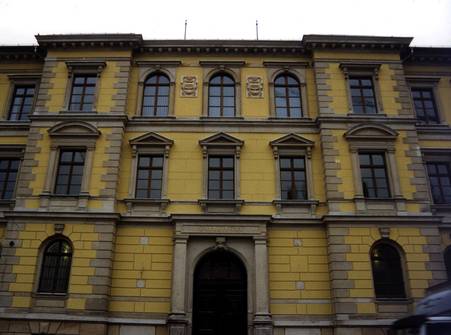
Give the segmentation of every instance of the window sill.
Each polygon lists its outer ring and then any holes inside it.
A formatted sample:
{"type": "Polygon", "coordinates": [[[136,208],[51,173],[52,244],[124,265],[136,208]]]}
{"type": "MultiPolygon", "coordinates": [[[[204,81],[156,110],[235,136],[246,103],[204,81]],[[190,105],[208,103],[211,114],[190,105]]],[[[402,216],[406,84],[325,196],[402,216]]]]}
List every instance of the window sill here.
{"type": "Polygon", "coordinates": [[[389,315],[392,317],[398,318],[408,313],[412,313],[411,308],[413,303],[413,299],[403,298],[376,298],[375,300],[376,308],[378,313],[384,315],[389,315]]]}
{"type": "Polygon", "coordinates": [[[60,293],[42,292],[36,292],[31,295],[35,298],[50,299],[60,300],[64,300],[68,299],[69,295],[66,293],[60,293]]]}
{"type": "Polygon", "coordinates": [[[241,207],[244,203],[244,200],[230,199],[232,200],[218,199],[199,199],[198,202],[200,206],[201,206],[205,213],[224,213],[235,214],[239,212],[241,207]]]}
{"type": "Polygon", "coordinates": [[[0,199],[0,211],[8,210],[12,210],[14,208],[15,204],[15,199],[0,199]]]}
{"type": "Polygon", "coordinates": [[[23,121],[17,120],[0,120],[0,130],[14,130],[21,131],[19,130],[28,131],[30,126],[31,122],[30,120],[21,120],[23,121]]]}
{"type": "Polygon", "coordinates": [[[319,201],[315,200],[274,200],[273,203],[276,206],[278,214],[305,214],[314,215],[316,211],[319,201]]]}
{"type": "Polygon", "coordinates": [[[237,120],[244,120],[244,117],[240,116],[223,117],[205,116],[200,116],[200,119],[203,120],[237,120]]]}
{"type": "Polygon", "coordinates": [[[132,120],[137,121],[141,121],[158,120],[156,121],[161,120],[176,119],[176,116],[172,115],[162,116],[148,116],[138,115],[132,117],[132,120]]]}
{"type": "Polygon", "coordinates": [[[77,116],[80,115],[86,115],[86,114],[90,115],[94,115],[98,114],[98,112],[94,110],[89,111],[75,110],[66,110],[64,109],[59,111],[60,114],[70,115],[72,114],[77,116]]]}
{"type": "Polygon", "coordinates": [[[405,305],[410,304],[412,303],[412,299],[406,298],[376,298],[375,301],[376,304],[393,305],[405,305]]]}
{"type": "Polygon", "coordinates": [[[431,209],[433,213],[442,212],[451,212],[451,203],[447,203],[443,204],[433,204],[431,205],[431,209]]]}
{"type": "Polygon", "coordinates": [[[286,121],[290,122],[305,121],[311,121],[312,119],[308,117],[280,117],[272,116],[267,118],[269,119],[267,120],[278,121],[286,121]]]}
{"type": "Polygon", "coordinates": [[[416,125],[417,130],[421,131],[440,132],[449,132],[451,131],[451,127],[448,124],[444,123],[430,123],[418,122],[414,125],[416,125]]]}
{"type": "Polygon", "coordinates": [[[369,118],[386,118],[387,116],[388,115],[382,112],[370,113],[372,114],[358,113],[352,112],[347,114],[348,117],[353,117],[362,119],[369,118]]]}
{"type": "Polygon", "coordinates": [[[58,211],[61,210],[86,210],[90,195],[86,193],[84,193],[77,195],[69,195],[50,193],[42,193],[40,196],[40,207],[42,208],[54,210],[58,211]]]}
{"type": "Polygon", "coordinates": [[[59,311],[65,309],[69,296],[67,293],[52,293],[40,292],[36,292],[32,294],[32,298],[33,302],[32,303],[33,307],[41,312],[48,312],[59,311]]]}
{"type": "Polygon", "coordinates": [[[374,215],[375,214],[383,214],[396,215],[400,214],[405,213],[406,209],[406,199],[401,197],[379,198],[375,198],[355,197],[354,200],[356,207],[357,213],[374,215]]]}
{"type": "Polygon", "coordinates": [[[128,213],[132,215],[135,214],[142,214],[149,213],[147,214],[158,213],[163,213],[171,201],[168,199],[159,199],[137,198],[128,198],[123,200],[126,205],[128,213]]]}

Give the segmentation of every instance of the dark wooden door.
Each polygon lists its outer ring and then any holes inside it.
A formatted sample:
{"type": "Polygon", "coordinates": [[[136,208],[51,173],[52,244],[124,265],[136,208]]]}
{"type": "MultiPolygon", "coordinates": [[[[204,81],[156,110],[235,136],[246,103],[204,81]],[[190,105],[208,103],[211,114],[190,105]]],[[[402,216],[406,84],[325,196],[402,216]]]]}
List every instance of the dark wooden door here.
{"type": "Polygon", "coordinates": [[[225,251],[215,251],[206,255],[199,261],[194,274],[193,326],[193,335],[247,335],[247,279],[245,267],[241,261],[236,256],[229,252],[225,251]]]}

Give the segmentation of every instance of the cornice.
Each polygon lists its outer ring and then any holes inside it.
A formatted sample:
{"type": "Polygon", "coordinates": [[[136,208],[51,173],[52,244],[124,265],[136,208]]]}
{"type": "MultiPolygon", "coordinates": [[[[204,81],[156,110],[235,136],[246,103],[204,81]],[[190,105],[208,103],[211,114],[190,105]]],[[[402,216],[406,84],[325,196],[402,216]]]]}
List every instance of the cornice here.
{"type": "Polygon", "coordinates": [[[144,53],[147,52],[153,53],[202,54],[266,54],[289,54],[294,55],[305,54],[305,50],[300,41],[291,40],[289,41],[250,40],[144,40],[142,46],[136,51],[144,53]]]}
{"type": "Polygon", "coordinates": [[[143,40],[141,34],[79,34],[45,35],[34,35],[39,45],[39,46],[47,48],[78,48],[99,47],[128,48],[135,48],[140,46],[143,40]]]}
{"type": "Polygon", "coordinates": [[[46,53],[45,49],[38,46],[0,46],[0,61],[9,61],[13,62],[24,61],[42,61],[45,57],[46,53]]]}
{"type": "Polygon", "coordinates": [[[136,53],[169,54],[202,54],[206,55],[217,54],[232,55],[236,54],[283,55],[303,55],[310,54],[312,50],[330,49],[337,50],[372,50],[394,52],[400,52],[405,63],[432,63],[447,64],[451,63],[451,48],[429,47],[409,47],[412,37],[361,36],[355,35],[304,35],[302,40],[158,40],[144,40],[141,34],[67,34],[41,35],[36,36],[38,46],[0,46],[0,60],[16,61],[21,60],[44,60],[47,49],[96,48],[115,48],[132,50],[136,53]]]}
{"type": "Polygon", "coordinates": [[[413,38],[409,37],[393,37],[371,36],[343,35],[304,35],[302,41],[303,46],[308,50],[317,49],[366,49],[399,50],[406,48],[408,48],[413,38]]]}
{"type": "Polygon", "coordinates": [[[430,64],[451,65],[451,47],[412,47],[404,53],[405,63],[409,65],[418,64],[430,64]]]}

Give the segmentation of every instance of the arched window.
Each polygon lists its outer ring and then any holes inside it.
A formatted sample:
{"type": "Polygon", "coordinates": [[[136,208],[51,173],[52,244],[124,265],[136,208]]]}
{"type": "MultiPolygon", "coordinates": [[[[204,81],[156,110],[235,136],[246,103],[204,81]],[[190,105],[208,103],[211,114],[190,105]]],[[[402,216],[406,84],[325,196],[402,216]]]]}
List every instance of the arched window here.
{"type": "Polygon", "coordinates": [[[48,293],[67,293],[72,256],[72,249],[69,243],[63,239],[57,239],[48,244],[45,249],[43,254],[42,261],[39,285],[38,291],[48,293]]]}
{"type": "Polygon", "coordinates": [[[371,251],[371,260],[375,293],[377,298],[405,298],[406,296],[403,276],[403,272],[400,255],[397,249],[393,246],[387,243],[378,243],[371,251]]]}
{"type": "Polygon", "coordinates": [[[167,116],[169,113],[169,102],[170,82],[169,78],[165,74],[158,72],[152,74],[148,77],[144,83],[143,99],[142,106],[142,116],[167,116]]]}
{"type": "Polygon", "coordinates": [[[235,103],[235,82],[233,78],[227,74],[221,72],[212,77],[209,82],[208,93],[208,116],[213,117],[234,117],[236,108],[235,103]]]}
{"type": "Polygon", "coordinates": [[[451,282],[451,246],[448,246],[445,250],[444,254],[444,258],[447,274],[448,281],[451,282]]]}
{"type": "Polygon", "coordinates": [[[274,81],[274,87],[275,107],[275,111],[276,117],[287,118],[298,118],[302,117],[302,113],[301,94],[300,84],[297,78],[292,75],[288,73],[283,73],[276,77],[274,81]]]}

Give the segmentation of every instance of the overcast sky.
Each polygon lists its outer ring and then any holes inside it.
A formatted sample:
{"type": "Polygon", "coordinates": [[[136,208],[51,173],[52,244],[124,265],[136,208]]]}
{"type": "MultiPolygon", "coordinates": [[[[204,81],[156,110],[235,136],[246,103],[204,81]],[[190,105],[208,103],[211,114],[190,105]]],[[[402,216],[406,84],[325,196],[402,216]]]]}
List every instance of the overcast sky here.
{"type": "Polygon", "coordinates": [[[259,39],[301,39],[303,34],[344,34],[363,35],[408,36],[415,37],[413,45],[422,46],[451,46],[451,0],[275,0],[96,0],[0,0],[0,45],[35,44],[34,34],[89,33],[141,33],[145,39],[182,39],[184,31],[184,19],[188,20],[187,39],[256,39],[255,20],[259,21],[259,39]]]}

